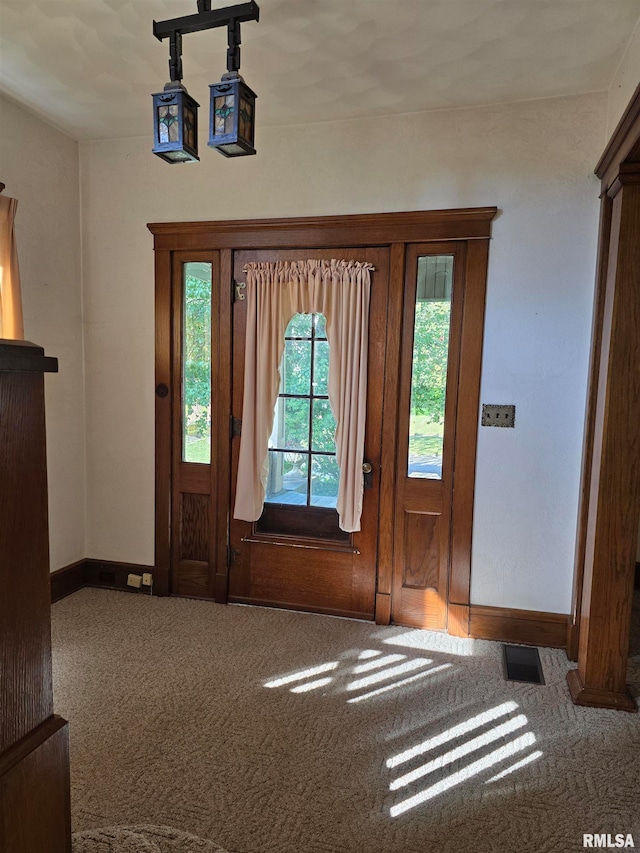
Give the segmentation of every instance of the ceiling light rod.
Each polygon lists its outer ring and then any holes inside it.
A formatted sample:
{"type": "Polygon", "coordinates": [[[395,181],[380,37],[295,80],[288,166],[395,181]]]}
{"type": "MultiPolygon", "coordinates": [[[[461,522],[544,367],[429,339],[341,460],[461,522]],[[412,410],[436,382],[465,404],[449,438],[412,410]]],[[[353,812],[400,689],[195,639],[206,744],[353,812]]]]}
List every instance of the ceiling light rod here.
{"type": "Polygon", "coordinates": [[[160,22],[153,21],[153,33],[156,38],[161,41],[166,38],[170,38],[176,33],[180,35],[228,25],[233,21],[240,23],[248,21],[259,21],[259,7],[254,0],[244,3],[216,10],[211,10],[211,0],[198,0],[198,13],[160,22]]]}
{"type": "Polygon", "coordinates": [[[228,27],[227,72],[239,71],[240,65],[240,22],[259,20],[259,6],[252,0],[247,3],[212,11],[211,0],[198,0],[198,10],[197,14],[160,22],[153,22],[153,32],[156,38],[161,41],[166,38],[170,38],[170,80],[175,83],[183,79],[182,54],[182,34],[224,26],[228,27]]]}

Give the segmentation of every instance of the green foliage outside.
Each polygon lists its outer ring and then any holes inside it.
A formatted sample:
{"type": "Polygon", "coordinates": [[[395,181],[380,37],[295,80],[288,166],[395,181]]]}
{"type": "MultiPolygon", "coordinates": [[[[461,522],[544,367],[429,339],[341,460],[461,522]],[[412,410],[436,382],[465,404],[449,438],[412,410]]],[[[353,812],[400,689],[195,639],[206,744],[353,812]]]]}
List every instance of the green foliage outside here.
{"type": "Polygon", "coordinates": [[[210,421],[211,341],[211,283],[187,275],[185,282],[184,376],[184,401],[190,426],[196,427],[192,434],[202,437],[208,433],[210,421]]]}
{"type": "Polygon", "coordinates": [[[190,440],[188,444],[188,448],[185,461],[196,463],[210,464],[210,442],[209,437],[205,438],[190,440]]]}
{"type": "Polygon", "coordinates": [[[443,301],[423,301],[416,304],[413,359],[411,405],[411,414],[425,417],[424,425],[430,424],[439,425],[443,424],[446,387],[446,372],[448,351],[450,303],[443,301]]]}
{"type": "Polygon", "coordinates": [[[184,398],[186,436],[185,457],[188,461],[199,462],[209,462],[209,442],[211,415],[210,385],[211,377],[211,282],[187,274],[185,278],[183,355],[184,363],[184,398]]]}
{"type": "MultiPolygon", "coordinates": [[[[294,453],[296,449],[335,452],[335,434],[336,424],[327,399],[283,399],[278,402],[280,429],[274,444],[290,452],[285,454],[285,474],[290,468],[295,469],[306,464],[306,455],[294,453]],[[311,440],[308,434],[311,413],[311,440]]],[[[311,393],[311,350],[312,344],[310,340],[287,340],[281,367],[281,393],[306,395],[311,393]]],[[[315,496],[336,496],[338,487],[339,473],[333,458],[313,455],[312,460],[312,488],[315,496]]],[[[326,341],[315,341],[313,381],[313,394],[327,395],[329,349],[326,341]]],[[[287,327],[286,336],[311,337],[311,317],[307,315],[296,315],[287,327]]],[[[316,336],[325,335],[322,315],[315,315],[316,336]]]]}
{"type": "Polygon", "coordinates": [[[410,446],[409,448],[410,456],[422,456],[426,455],[435,456],[442,455],[444,424],[435,424],[424,416],[412,416],[410,419],[410,446]]]}
{"type": "Polygon", "coordinates": [[[446,301],[421,301],[416,304],[413,357],[409,453],[410,462],[424,456],[442,457],[443,439],[450,315],[450,303],[446,301]]]}
{"type": "MultiPolygon", "coordinates": [[[[411,404],[411,453],[418,455],[436,455],[441,453],[443,428],[449,331],[450,302],[442,301],[423,301],[416,306],[411,404]]],[[[210,313],[211,283],[188,275],[185,279],[184,396],[189,461],[209,463],[211,332],[211,317],[210,313]]],[[[287,341],[283,362],[282,391],[288,393],[309,393],[311,350],[310,341],[287,341]]],[[[307,447],[309,405],[307,401],[289,400],[287,404],[284,435],[285,448],[307,447]]],[[[312,450],[334,450],[335,421],[326,402],[316,401],[313,413],[313,435],[312,450]]],[[[314,393],[327,394],[328,362],[328,344],[316,343],[314,393]]],[[[318,470],[318,486],[322,481],[329,494],[337,488],[336,474],[332,467],[321,465],[318,470]]],[[[286,334],[309,334],[309,320],[300,316],[293,319],[286,334]]]]}

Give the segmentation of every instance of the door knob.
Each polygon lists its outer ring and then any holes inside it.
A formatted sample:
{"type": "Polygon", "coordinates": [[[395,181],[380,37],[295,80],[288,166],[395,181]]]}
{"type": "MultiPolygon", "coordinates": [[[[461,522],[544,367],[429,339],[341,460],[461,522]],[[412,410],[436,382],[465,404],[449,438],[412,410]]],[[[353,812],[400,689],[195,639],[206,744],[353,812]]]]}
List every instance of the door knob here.
{"type": "Polygon", "coordinates": [[[368,490],[373,488],[373,481],[372,464],[368,461],[364,461],[362,466],[363,476],[363,482],[364,490],[368,490]]]}

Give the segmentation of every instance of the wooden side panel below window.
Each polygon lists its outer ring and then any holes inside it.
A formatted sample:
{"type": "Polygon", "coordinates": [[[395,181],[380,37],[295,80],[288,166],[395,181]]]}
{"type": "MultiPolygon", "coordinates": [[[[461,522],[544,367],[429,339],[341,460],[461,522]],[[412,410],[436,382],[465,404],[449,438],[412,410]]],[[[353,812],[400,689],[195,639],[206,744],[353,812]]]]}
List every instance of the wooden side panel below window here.
{"type": "Polygon", "coordinates": [[[440,526],[440,516],[432,513],[405,512],[404,549],[404,563],[403,584],[404,588],[425,589],[429,588],[437,589],[438,581],[438,570],[440,555],[439,540],[440,526]]]}
{"type": "Polygon", "coordinates": [[[212,597],[210,570],[210,555],[212,548],[213,517],[214,507],[212,503],[209,482],[209,466],[183,463],[179,467],[178,481],[180,489],[175,496],[174,507],[177,522],[172,544],[173,558],[173,576],[172,591],[179,595],[199,597],[212,597]]]}
{"type": "Polygon", "coordinates": [[[178,567],[178,594],[187,596],[208,597],[210,584],[209,559],[211,528],[211,500],[209,494],[199,494],[183,493],[180,497],[180,557],[178,567]]]}
{"type": "Polygon", "coordinates": [[[184,493],[181,498],[180,543],[182,560],[192,560],[204,562],[208,562],[208,556],[210,529],[210,498],[208,494],[204,495],[184,493]]]}

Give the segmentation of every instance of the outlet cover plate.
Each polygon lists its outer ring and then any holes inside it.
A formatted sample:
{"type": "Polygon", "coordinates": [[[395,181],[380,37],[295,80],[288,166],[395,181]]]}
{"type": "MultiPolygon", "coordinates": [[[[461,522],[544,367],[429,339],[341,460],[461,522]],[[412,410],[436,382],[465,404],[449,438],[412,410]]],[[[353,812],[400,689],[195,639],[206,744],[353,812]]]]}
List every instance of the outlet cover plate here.
{"type": "Polygon", "coordinates": [[[481,422],[482,426],[487,426],[507,428],[514,428],[515,424],[515,405],[491,404],[482,404],[482,418],[481,422]]]}

